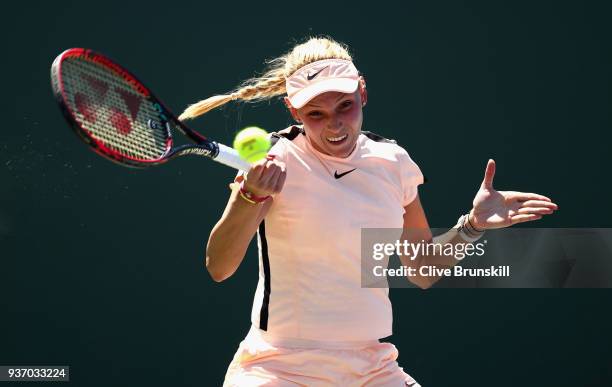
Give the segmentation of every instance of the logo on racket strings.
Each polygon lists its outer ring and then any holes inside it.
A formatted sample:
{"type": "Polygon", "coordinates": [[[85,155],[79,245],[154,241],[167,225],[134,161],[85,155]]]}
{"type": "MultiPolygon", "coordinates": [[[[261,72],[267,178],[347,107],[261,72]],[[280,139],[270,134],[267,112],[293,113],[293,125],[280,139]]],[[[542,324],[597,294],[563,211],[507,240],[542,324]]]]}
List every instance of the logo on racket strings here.
{"type": "Polygon", "coordinates": [[[93,124],[98,120],[100,114],[96,105],[100,104],[108,106],[109,122],[119,134],[128,135],[132,132],[133,126],[137,119],[143,100],[142,96],[133,93],[121,87],[111,85],[105,80],[94,74],[83,72],[79,75],[86,87],[83,91],[77,91],[74,95],[74,103],[78,111],[88,123],[93,124]],[[122,101],[127,111],[127,116],[124,112],[117,104],[118,101],[122,101]],[[108,102],[114,99],[108,96],[111,91],[120,97],[113,100],[116,102],[108,102]]]}

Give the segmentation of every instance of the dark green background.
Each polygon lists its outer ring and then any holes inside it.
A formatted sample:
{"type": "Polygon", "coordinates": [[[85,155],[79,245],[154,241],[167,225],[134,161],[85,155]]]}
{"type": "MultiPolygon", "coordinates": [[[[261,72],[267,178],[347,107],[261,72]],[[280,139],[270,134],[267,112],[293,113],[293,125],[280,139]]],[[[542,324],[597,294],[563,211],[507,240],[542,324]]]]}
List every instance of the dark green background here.
{"type": "MultiPolygon", "coordinates": [[[[544,193],[561,206],[555,215],[538,223],[543,227],[609,227],[612,207],[609,200],[611,69],[609,8],[602,2],[410,2],[402,6],[373,2],[367,5],[348,2],[267,3],[193,2],[63,1],[48,3],[17,2],[3,6],[1,29],[4,45],[0,166],[0,365],[70,365],[73,385],[219,385],[235,349],[247,331],[257,268],[255,250],[250,250],[238,273],[222,284],[213,283],[201,262],[209,231],[222,212],[234,171],[193,157],[143,172],[121,168],[91,153],[68,129],[51,96],[48,73],[53,58],[66,48],[79,46],[97,49],[130,68],[177,113],[189,103],[229,89],[262,69],[264,60],[279,55],[309,34],[327,34],[350,45],[358,68],[367,76],[369,95],[363,128],[397,139],[420,165],[430,181],[420,192],[431,225],[450,226],[470,205],[490,156],[497,161],[496,188],[544,193]]],[[[610,290],[395,289],[392,293],[395,314],[393,342],[400,348],[400,364],[424,386],[592,386],[612,383],[610,290]]],[[[195,127],[228,144],[237,129],[253,123],[275,131],[291,121],[277,101],[253,106],[229,106],[193,123],[195,127]]]]}

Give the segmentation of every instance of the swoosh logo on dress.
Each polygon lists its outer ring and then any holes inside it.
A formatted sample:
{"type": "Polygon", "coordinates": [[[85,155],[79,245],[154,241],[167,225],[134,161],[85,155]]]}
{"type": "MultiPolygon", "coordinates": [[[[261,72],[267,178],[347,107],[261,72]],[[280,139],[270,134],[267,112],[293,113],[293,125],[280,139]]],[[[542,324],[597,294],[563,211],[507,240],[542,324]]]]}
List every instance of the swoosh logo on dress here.
{"type": "Polygon", "coordinates": [[[337,180],[338,179],[350,173],[355,170],[357,169],[355,167],[354,169],[338,174],[337,170],[336,172],[335,170],[334,176],[337,180]]]}
{"type": "Polygon", "coordinates": [[[310,81],[315,78],[318,74],[326,68],[329,66],[325,66],[325,67],[321,69],[317,72],[311,75],[312,74],[307,74],[307,80],[310,81]]]}

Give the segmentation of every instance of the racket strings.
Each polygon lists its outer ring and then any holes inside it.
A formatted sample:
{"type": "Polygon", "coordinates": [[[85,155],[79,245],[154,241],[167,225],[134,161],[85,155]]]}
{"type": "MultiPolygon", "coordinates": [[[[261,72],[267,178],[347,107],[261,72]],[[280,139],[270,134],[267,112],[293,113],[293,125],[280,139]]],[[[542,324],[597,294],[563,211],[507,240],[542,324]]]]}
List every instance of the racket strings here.
{"type": "MultiPolygon", "coordinates": [[[[112,78],[104,77],[107,84],[113,85],[112,89],[102,93],[89,85],[85,85],[95,94],[84,94],[89,103],[94,103],[93,109],[100,117],[94,120],[90,119],[82,121],[85,127],[112,149],[129,156],[148,159],[158,157],[165,149],[165,139],[153,131],[146,128],[143,134],[138,121],[133,124],[128,115],[124,100],[114,91],[123,90],[123,85],[119,84],[112,78]],[[103,103],[99,103],[99,99],[104,99],[103,103]],[[98,122],[103,125],[94,125],[98,122]],[[157,144],[161,144],[161,148],[157,144]]],[[[82,86],[84,73],[77,73],[77,77],[71,77],[75,86],[82,86]]],[[[148,111],[145,115],[154,116],[156,112],[148,111]]],[[[77,106],[76,112],[81,113],[81,109],[77,106]]],[[[83,88],[81,92],[75,96],[82,95],[83,88]]],[[[147,104],[143,104],[146,109],[147,104]]]]}
{"type": "Polygon", "coordinates": [[[84,58],[75,58],[64,61],[62,65],[62,79],[67,102],[76,118],[84,129],[89,132],[90,136],[108,148],[124,156],[136,159],[153,160],[161,158],[168,149],[167,134],[164,128],[151,128],[148,123],[150,119],[156,122],[161,122],[160,114],[151,102],[137,93],[134,87],[117,74],[96,63],[89,61],[84,58]]]}

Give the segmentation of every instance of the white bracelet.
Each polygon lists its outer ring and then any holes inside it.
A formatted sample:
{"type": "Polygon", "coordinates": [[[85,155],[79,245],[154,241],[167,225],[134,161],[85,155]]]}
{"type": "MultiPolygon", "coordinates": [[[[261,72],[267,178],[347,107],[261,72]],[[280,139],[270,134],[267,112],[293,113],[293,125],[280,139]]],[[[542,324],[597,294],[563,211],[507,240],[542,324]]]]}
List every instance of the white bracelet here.
{"type": "Polygon", "coordinates": [[[464,215],[459,218],[457,223],[454,227],[463,240],[467,242],[472,243],[480,239],[484,235],[485,231],[476,229],[469,221],[469,213],[464,215]]]}

